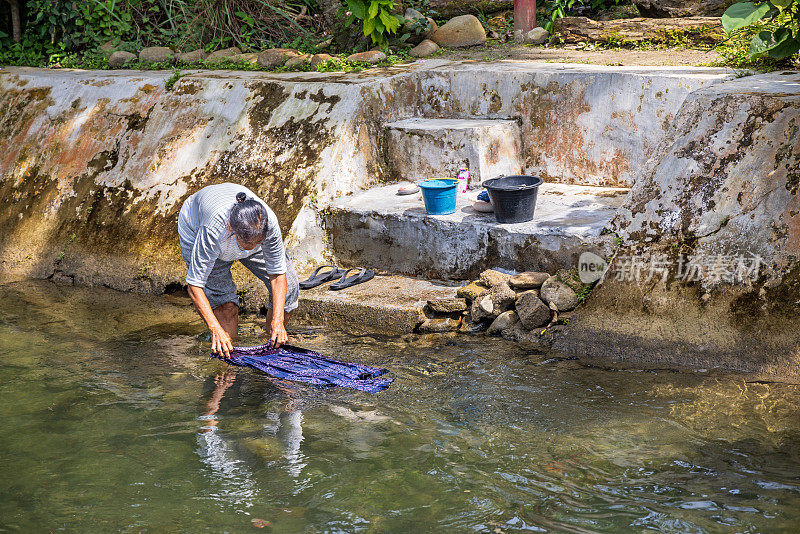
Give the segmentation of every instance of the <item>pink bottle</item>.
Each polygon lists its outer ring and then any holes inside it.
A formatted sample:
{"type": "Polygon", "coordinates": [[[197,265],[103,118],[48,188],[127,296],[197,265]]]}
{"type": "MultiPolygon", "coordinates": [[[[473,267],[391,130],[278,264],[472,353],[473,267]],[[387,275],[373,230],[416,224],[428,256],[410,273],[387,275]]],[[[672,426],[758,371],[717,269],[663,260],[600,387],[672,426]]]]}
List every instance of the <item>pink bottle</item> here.
{"type": "Polygon", "coordinates": [[[469,184],[470,174],[468,170],[463,169],[458,172],[457,178],[458,180],[457,193],[466,193],[468,189],[469,184]]]}

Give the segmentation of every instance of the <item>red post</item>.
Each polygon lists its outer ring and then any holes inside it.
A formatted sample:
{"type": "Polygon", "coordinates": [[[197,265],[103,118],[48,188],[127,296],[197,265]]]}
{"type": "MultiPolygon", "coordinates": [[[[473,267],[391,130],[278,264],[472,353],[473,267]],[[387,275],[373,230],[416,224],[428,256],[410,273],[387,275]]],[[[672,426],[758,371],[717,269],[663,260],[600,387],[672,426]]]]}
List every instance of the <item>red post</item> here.
{"type": "Polygon", "coordinates": [[[514,31],[521,30],[526,33],[537,26],[536,17],[536,0],[514,0],[514,31]]]}

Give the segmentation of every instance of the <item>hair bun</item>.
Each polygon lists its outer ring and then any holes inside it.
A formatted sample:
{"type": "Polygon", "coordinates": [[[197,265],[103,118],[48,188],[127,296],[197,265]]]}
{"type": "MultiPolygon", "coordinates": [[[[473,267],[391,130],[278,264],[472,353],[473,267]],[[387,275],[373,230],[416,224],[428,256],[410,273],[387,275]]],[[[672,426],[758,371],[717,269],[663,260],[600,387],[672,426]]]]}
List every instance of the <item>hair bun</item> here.
{"type": "Polygon", "coordinates": [[[236,194],[236,201],[240,203],[245,201],[246,199],[246,195],[244,192],[240,192],[236,194]]]}

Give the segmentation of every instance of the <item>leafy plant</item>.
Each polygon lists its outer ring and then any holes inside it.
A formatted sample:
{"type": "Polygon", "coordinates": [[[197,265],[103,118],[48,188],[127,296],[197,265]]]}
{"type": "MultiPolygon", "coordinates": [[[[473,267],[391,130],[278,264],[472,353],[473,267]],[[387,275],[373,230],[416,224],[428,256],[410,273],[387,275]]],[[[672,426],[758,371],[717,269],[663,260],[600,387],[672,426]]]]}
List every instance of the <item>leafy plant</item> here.
{"type": "Polygon", "coordinates": [[[596,10],[618,5],[627,0],[552,0],[545,3],[545,20],[542,24],[543,28],[552,33],[553,27],[556,20],[568,16],[572,10],[581,7],[592,10],[596,10]]]}
{"type": "Polygon", "coordinates": [[[349,26],[356,21],[361,21],[363,35],[371,38],[373,44],[381,46],[386,44],[388,36],[396,33],[404,19],[391,13],[394,6],[394,0],[369,0],[368,4],[361,0],[346,0],[350,13],[344,26],[349,26]]]}
{"type": "Polygon", "coordinates": [[[739,2],[727,9],[722,18],[723,27],[729,34],[762,23],[774,23],[756,34],[751,39],[748,53],[751,58],[767,56],[776,59],[785,59],[797,54],[800,49],[800,0],[770,0],[762,3],[748,2],[739,2]]]}

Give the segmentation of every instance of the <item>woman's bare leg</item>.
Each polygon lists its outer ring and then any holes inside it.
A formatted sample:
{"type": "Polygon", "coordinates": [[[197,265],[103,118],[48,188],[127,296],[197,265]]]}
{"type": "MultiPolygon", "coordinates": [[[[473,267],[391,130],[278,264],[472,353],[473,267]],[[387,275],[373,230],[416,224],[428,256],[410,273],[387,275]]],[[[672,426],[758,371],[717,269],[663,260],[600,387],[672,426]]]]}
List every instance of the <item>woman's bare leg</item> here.
{"type": "Polygon", "coordinates": [[[230,337],[231,341],[235,343],[238,339],[239,307],[232,302],[228,302],[213,309],[214,314],[222,327],[230,337]]]}
{"type": "MultiPolygon", "coordinates": [[[[272,321],[273,312],[273,308],[268,308],[266,319],[266,325],[270,325],[272,321]]],[[[291,318],[293,311],[284,312],[284,328],[287,326],[291,318]]]]}

